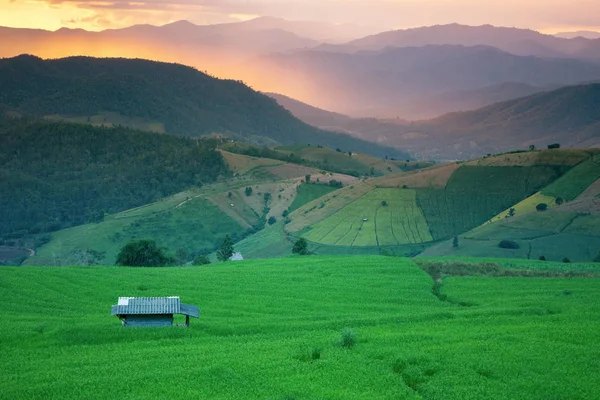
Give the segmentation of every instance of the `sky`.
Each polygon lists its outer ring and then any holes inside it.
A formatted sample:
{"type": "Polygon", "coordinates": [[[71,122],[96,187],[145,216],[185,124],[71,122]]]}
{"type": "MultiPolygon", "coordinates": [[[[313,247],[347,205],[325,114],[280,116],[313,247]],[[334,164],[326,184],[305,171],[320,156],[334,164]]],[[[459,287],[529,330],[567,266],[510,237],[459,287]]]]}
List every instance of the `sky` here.
{"type": "Polygon", "coordinates": [[[161,25],[175,21],[185,19],[197,24],[209,24],[240,21],[262,16],[280,17],[292,20],[314,20],[338,23],[350,23],[373,27],[380,31],[458,22],[470,25],[488,24],[533,29],[546,33],[580,30],[600,30],[600,0],[594,0],[167,0],[0,0],[0,26],[34,28],[54,30],[64,27],[98,31],[146,23],[156,25],[161,25]]]}

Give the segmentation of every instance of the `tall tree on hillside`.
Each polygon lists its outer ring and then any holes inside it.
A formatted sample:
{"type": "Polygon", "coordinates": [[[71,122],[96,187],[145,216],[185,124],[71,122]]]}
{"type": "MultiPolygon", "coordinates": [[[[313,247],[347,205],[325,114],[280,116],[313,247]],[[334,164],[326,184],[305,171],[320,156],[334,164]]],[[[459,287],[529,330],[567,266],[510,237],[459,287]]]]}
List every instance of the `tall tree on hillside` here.
{"type": "Polygon", "coordinates": [[[217,253],[217,259],[222,262],[226,262],[227,261],[231,258],[234,253],[233,241],[229,235],[226,235],[225,239],[221,246],[219,251],[217,253]]]}

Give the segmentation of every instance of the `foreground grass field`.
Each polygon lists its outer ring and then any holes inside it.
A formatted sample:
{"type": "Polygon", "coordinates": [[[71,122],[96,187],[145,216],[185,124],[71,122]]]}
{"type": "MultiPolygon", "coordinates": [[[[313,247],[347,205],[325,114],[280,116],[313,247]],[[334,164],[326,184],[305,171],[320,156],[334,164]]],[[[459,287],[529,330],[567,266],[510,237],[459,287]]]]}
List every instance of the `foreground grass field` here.
{"type": "Polygon", "coordinates": [[[1,268],[0,331],[2,357],[0,398],[80,399],[84,398],[341,399],[597,399],[600,382],[597,375],[599,368],[600,279],[447,278],[441,290],[449,301],[442,301],[432,294],[432,279],[410,260],[388,257],[310,257],[278,260],[240,262],[202,268],[9,268],[1,268]],[[200,306],[201,319],[192,321],[192,328],[126,329],[109,313],[118,296],[157,296],[180,295],[183,301],[200,306]]]}

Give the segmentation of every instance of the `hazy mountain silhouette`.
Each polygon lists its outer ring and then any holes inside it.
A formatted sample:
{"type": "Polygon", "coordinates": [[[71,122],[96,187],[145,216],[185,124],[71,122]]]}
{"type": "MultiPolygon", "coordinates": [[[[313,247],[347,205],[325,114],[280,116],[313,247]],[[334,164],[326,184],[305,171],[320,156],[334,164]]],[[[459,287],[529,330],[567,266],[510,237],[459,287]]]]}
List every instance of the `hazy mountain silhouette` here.
{"type": "Polygon", "coordinates": [[[321,51],[354,52],[364,50],[380,50],[390,47],[405,47],[448,44],[453,45],[473,46],[482,45],[495,47],[504,51],[518,55],[531,55],[541,57],[561,57],[600,60],[600,40],[594,40],[582,38],[568,39],[547,35],[531,30],[501,27],[495,27],[490,25],[478,26],[468,26],[456,24],[449,24],[385,32],[352,41],[343,45],[324,45],[320,47],[321,51]]]}
{"type": "Polygon", "coordinates": [[[576,31],[574,32],[562,32],[554,34],[554,36],[561,38],[568,39],[572,39],[576,38],[581,37],[589,39],[600,39],[600,32],[592,31],[576,31]]]}
{"type": "MultiPolygon", "coordinates": [[[[495,100],[493,93],[497,93],[497,100],[514,97],[510,92],[515,92],[516,96],[542,90],[547,87],[571,85],[600,79],[600,67],[596,64],[570,59],[545,59],[529,56],[519,56],[484,46],[469,47],[445,45],[429,45],[421,47],[389,48],[381,51],[367,51],[349,54],[309,50],[268,56],[266,61],[279,67],[272,75],[286,81],[292,80],[304,86],[308,92],[318,93],[313,102],[308,98],[298,98],[317,106],[355,116],[378,115],[413,119],[424,116],[423,110],[436,103],[435,110],[429,116],[445,109],[438,104],[451,103],[461,96],[467,100],[460,107],[477,107],[495,100]],[[511,86],[501,86],[483,91],[489,93],[483,97],[478,91],[491,86],[508,84],[507,82],[517,82],[511,86]],[[464,92],[457,94],[445,96],[450,92],[464,92]],[[446,94],[436,100],[431,97],[446,94]],[[464,91],[475,91],[468,96],[464,91]]],[[[282,84],[282,90],[273,91],[287,94],[282,84]]],[[[451,105],[445,110],[453,110],[451,105]]]]}
{"type": "Polygon", "coordinates": [[[589,84],[561,88],[553,91],[535,94],[531,96],[499,103],[472,111],[453,113],[428,121],[419,121],[401,128],[402,134],[397,137],[394,142],[420,153],[441,158],[467,158],[471,156],[527,148],[531,144],[539,148],[557,142],[566,147],[600,147],[600,84],[589,84]]]}
{"type": "Polygon", "coordinates": [[[298,117],[309,123],[325,128],[344,132],[387,145],[402,146],[422,157],[438,159],[466,159],[487,154],[528,148],[531,144],[539,148],[558,142],[565,147],[600,147],[600,83],[566,87],[492,105],[472,111],[452,113],[430,120],[411,122],[399,120],[379,120],[372,118],[357,119],[311,107],[280,95],[269,94],[298,117]]]}

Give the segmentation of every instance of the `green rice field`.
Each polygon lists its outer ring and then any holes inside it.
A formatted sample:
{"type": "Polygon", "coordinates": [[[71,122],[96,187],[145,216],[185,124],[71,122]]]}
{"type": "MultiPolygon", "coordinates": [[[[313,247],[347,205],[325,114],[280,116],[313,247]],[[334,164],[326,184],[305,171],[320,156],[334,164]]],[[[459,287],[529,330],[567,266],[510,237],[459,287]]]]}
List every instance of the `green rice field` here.
{"type": "Polygon", "coordinates": [[[374,189],[350,203],[332,215],[312,226],[305,236],[308,240],[318,243],[343,246],[382,246],[421,243],[433,241],[425,219],[416,202],[416,191],[399,189],[374,189]]]}
{"type": "Polygon", "coordinates": [[[231,399],[591,399],[598,398],[600,361],[600,279],[452,277],[445,279],[441,288],[445,301],[432,293],[433,280],[409,259],[376,256],[338,257],[313,257],[247,261],[192,268],[44,267],[0,267],[1,372],[0,399],[139,399],[174,398],[231,399]],[[190,328],[125,328],[109,313],[118,296],[161,296],[174,295],[200,308],[200,320],[193,319],[190,328]]]}

